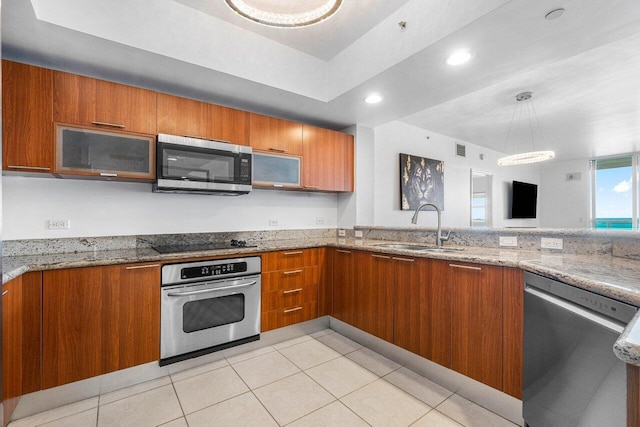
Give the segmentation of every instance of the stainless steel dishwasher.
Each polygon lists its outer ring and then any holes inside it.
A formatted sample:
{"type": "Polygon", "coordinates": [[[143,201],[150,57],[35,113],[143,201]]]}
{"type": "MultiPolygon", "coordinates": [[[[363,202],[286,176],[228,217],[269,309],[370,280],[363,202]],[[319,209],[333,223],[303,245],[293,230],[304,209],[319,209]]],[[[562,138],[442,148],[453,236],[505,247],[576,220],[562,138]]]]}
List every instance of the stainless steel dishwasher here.
{"type": "Polygon", "coordinates": [[[526,425],[530,427],[626,427],[626,365],[613,354],[614,343],[626,325],[636,313],[636,307],[531,273],[525,273],[523,415],[526,425]]]}

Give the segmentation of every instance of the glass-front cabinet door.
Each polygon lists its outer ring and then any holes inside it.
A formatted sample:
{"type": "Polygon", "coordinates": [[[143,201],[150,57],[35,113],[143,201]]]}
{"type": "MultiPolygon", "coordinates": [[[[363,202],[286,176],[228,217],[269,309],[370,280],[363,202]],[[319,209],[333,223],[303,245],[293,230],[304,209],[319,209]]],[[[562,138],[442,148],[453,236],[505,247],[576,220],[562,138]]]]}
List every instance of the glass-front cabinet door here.
{"type": "Polygon", "coordinates": [[[118,178],[148,180],[154,180],[154,168],[155,138],[150,136],[122,133],[61,125],[56,125],[56,152],[55,173],[93,176],[108,178],[118,178]]]}
{"type": "Polygon", "coordinates": [[[267,154],[254,152],[253,157],[253,184],[259,186],[282,188],[299,188],[301,185],[301,164],[300,157],[292,156],[267,154]]]}

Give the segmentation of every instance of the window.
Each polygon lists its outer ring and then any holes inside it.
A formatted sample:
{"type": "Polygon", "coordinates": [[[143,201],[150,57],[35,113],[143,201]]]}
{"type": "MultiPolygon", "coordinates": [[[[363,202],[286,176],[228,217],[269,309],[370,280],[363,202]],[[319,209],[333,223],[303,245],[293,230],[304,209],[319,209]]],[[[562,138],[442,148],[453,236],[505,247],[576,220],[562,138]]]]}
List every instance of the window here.
{"type": "Polygon", "coordinates": [[[491,218],[491,206],[492,200],[491,196],[492,186],[492,175],[488,173],[475,170],[471,170],[471,216],[470,221],[472,227],[489,227],[492,225],[491,218]]]}
{"type": "Polygon", "coordinates": [[[637,190],[637,166],[638,162],[636,154],[612,158],[596,159],[591,161],[591,182],[592,186],[591,211],[591,219],[592,227],[596,229],[638,229],[637,190]]]}

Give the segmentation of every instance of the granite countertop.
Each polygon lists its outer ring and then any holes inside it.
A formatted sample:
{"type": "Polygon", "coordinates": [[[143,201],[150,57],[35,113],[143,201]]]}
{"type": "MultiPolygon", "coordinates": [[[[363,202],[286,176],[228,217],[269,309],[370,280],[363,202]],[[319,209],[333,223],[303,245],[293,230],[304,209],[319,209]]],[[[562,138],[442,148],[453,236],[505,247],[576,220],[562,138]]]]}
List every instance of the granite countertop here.
{"type": "MultiPolygon", "coordinates": [[[[513,249],[478,247],[464,247],[462,251],[436,253],[402,249],[394,249],[375,246],[384,243],[395,243],[388,241],[336,238],[273,240],[259,243],[255,248],[233,248],[208,251],[161,254],[150,248],[24,256],[3,257],[3,283],[8,281],[28,271],[33,271],[129,263],[168,262],[207,257],[231,256],[281,250],[328,246],[346,249],[363,250],[409,256],[515,267],[562,281],[568,284],[640,307],[640,261],[606,255],[578,255],[513,249]]],[[[640,312],[629,324],[614,346],[615,354],[626,363],[640,366],[640,312]]]]}

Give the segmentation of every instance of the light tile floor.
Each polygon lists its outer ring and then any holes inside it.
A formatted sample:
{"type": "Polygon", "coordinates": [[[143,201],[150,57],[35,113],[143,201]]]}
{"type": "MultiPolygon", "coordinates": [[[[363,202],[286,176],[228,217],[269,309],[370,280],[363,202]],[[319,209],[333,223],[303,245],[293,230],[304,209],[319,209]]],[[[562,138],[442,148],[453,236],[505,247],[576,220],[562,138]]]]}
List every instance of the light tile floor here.
{"type": "Polygon", "coordinates": [[[192,427],[261,426],[409,426],[432,427],[514,427],[512,423],[331,330],[323,331],[238,355],[165,377],[89,399],[13,422],[8,427],[47,426],[82,427],[133,426],[192,427]]]}

